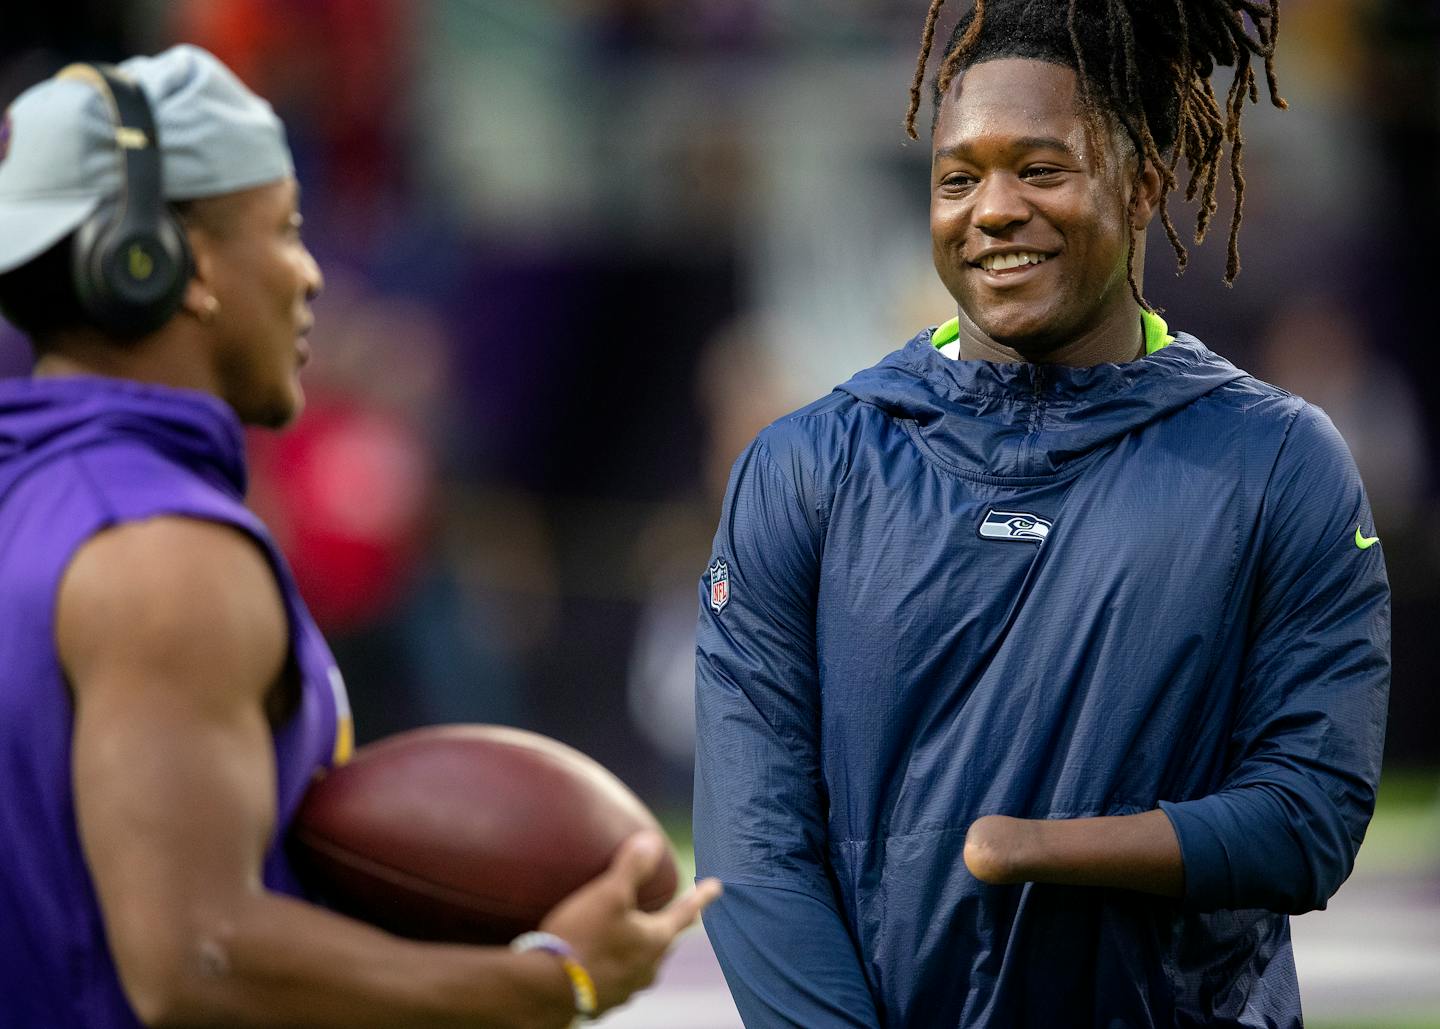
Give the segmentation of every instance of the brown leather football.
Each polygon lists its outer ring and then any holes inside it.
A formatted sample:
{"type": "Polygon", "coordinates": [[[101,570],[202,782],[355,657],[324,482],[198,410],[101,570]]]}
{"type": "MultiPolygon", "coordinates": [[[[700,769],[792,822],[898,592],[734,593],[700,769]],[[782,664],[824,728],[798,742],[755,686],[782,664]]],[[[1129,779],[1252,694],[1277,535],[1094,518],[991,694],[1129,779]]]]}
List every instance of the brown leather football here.
{"type": "MultiPolygon", "coordinates": [[[[500,944],[536,926],[559,901],[605,870],[622,841],[637,830],[659,828],[653,814],[619,779],[589,757],[553,739],[518,729],[484,725],[449,725],[412,730],[360,748],[351,761],[313,784],[292,826],[291,854],[308,887],[331,907],[393,932],[418,939],[500,944]]],[[[669,850],[638,895],[641,908],[654,911],[665,905],[676,892],[677,869],[669,850]]]]}

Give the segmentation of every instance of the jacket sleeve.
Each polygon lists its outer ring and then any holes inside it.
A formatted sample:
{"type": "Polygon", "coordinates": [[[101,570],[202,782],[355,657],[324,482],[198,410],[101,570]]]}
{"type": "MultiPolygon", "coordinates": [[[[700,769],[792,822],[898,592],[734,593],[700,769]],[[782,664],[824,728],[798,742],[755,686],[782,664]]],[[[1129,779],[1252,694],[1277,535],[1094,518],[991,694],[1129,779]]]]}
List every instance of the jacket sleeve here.
{"type": "Polygon", "coordinates": [[[702,579],[697,644],[697,753],[694,814],[697,873],[722,879],[726,893],[704,915],[706,928],[743,1019],[749,1026],[865,1027],[879,1024],[854,943],[841,916],[826,868],[827,799],[819,770],[819,698],[814,619],[822,531],[819,516],[800,501],[792,478],[778,465],[762,437],[741,456],[733,470],[709,568],[702,579]]]}
{"type": "Polygon", "coordinates": [[[1336,430],[1318,409],[1306,405],[1295,418],[1272,471],[1259,524],[1261,554],[1226,780],[1219,791],[1201,799],[1161,805],[1173,823],[1183,855],[1186,905],[1199,910],[1262,908],[1295,914],[1324,907],[1350,873],[1374,807],[1383,743],[1390,674],[1390,602],[1381,544],[1362,547],[1360,538],[1377,535],[1352,457],[1336,430]]]}

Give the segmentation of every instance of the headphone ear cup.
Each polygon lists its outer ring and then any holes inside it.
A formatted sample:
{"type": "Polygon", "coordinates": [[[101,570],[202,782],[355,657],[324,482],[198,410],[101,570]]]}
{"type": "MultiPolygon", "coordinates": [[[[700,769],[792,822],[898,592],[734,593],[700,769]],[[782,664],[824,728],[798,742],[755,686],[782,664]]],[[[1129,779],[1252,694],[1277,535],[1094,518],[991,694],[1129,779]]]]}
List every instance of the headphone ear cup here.
{"type": "Polygon", "coordinates": [[[82,310],[88,319],[101,328],[109,328],[111,301],[103,272],[104,244],[107,236],[113,234],[117,202],[105,200],[80,226],[74,234],[72,246],[72,275],[75,292],[82,310]]]}
{"type": "Polygon", "coordinates": [[[151,229],[116,222],[116,202],[104,204],[76,231],[73,254],[73,275],[76,294],[86,315],[96,326],[115,335],[136,337],[160,328],[177,311],[193,267],[184,231],[170,211],[151,229]]]}
{"type": "Polygon", "coordinates": [[[156,327],[163,324],[179,310],[187,286],[194,273],[194,263],[184,228],[171,209],[167,208],[157,225],[154,237],[159,252],[163,254],[165,272],[162,280],[157,263],[157,295],[153,302],[156,327]]]}

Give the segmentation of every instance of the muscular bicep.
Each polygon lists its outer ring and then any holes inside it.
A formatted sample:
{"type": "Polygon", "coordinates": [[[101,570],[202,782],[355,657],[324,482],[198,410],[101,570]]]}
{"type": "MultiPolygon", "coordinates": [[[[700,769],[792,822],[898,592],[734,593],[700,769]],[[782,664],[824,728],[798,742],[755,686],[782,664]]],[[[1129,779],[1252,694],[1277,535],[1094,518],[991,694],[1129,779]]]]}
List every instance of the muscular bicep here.
{"type": "Polygon", "coordinates": [[[274,757],[264,701],[286,665],[288,638],[283,604],[271,570],[255,544],[230,527],[168,517],[121,527],[97,536],[79,552],[62,582],[57,609],[57,645],[74,695],[73,790],[82,846],[99,896],[111,947],[128,992],[152,988],[197,958],[207,928],[224,922],[226,911],[259,889],[263,856],[274,827],[274,757]]]}

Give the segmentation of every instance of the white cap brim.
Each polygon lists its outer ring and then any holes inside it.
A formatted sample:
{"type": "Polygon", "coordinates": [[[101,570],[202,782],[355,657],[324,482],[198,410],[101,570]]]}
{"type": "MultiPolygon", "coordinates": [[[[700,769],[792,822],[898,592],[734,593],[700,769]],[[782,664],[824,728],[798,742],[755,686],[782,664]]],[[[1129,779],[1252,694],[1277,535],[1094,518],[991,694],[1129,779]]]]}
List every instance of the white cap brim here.
{"type": "Polygon", "coordinates": [[[0,275],[23,265],[43,253],[81,225],[100,203],[100,197],[28,199],[22,203],[0,202],[0,275]]]}

